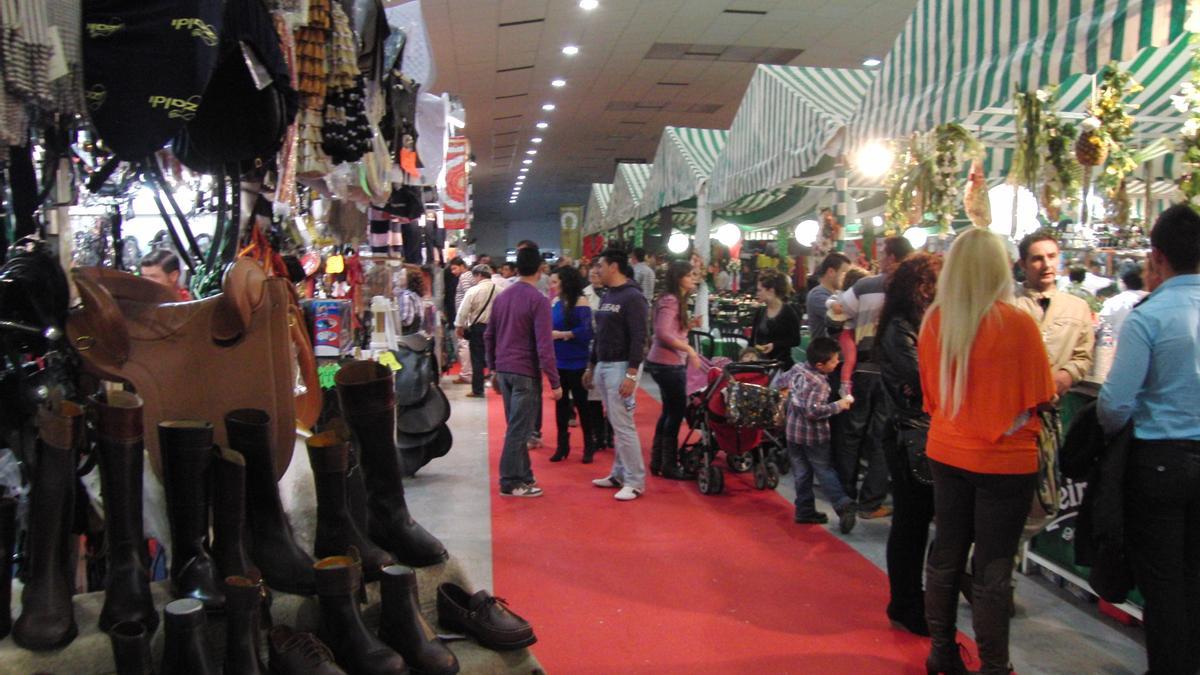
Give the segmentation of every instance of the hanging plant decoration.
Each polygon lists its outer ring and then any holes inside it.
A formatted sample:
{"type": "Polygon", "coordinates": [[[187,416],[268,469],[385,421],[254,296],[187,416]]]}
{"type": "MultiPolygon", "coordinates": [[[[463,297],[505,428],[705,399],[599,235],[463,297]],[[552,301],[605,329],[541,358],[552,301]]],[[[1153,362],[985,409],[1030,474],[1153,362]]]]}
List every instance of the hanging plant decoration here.
{"type": "Polygon", "coordinates": [[[936,171],[933,176],[933,182],[928,208],[932,220],[941,227],[943,232],[950,230],[953,219],[959,210],[961,173],[964,163],[972,157],[978,157],[982,152],[982,146],[965,127],[959,124],[951,123],[937,126],[933,133],[934,138],[936,171]]]}
{"type": "Polygon", "coordinates": [[[1139,156],[1131,144],[1135,119],[1132,113],[1139,106],[1125,102],[1126,98],[1141,91],[1143,87],[1115,63],[1110,63],[1100,73],[1100,82],[1093,98],[1088,105],[1091,116],[1081,124],[1083,130],[1076,145],[1077,158],[1086,168],[1107,163],[1096,182],[1105,190],[1110,222],[1120,226],[1128,225],[1128,194],[1124,187],[1125,177],[1137,168],[1139,156]]]}
{"type": "Polygon", "coordinates": [[[1042,153],[1041,153],[1043,105],[1047,98],[1044,91],[1031,92],[1019,92],[1014,95],[1014,112],[1016,131],[1015,150],[1008,178],[1009,185],[1026,187],[1030,192],[1036,194],[1038,181],[1041,174],[1042,153]]]}
{"type": "Polygon", "coordinates": [[[887,197],[884,209],[884,217],[886,225],[885,236],[892,236],[910,225],[909,213],[913,200],[913,188],[909,183],[909,177],[913,172],[917,161],[913,153],[913,147],[917,139],[917,133],[910,138],[893,144],[893,149],[895,159],[885,179],[885,184],[887,197]]]}
{"type": "Polygon", "coordinates": [[[1057,91],[1052,87],[1036,92],[1043,105],[1041,118],[1040,147],[1042,167],[1042,180],[1040,204],[1049,222],[1057,222],[1064,211],[1072,213],[1078,204],[1083,174],[1083,169],[1071,149],[1078,136],[1078,130],[1074,125],[1064,122],[1059,116],[1055,107],[1057,91]]]}
{"type": "Polygon", "coordinates": [[[944,231],[948,229],[959,210],[961,173],[963,165],[967,160],[981,153],[982,146],[961,124],[942,124],[925,134],[915,134],[911,137],[887,179],[888,199],[885,211],[890,234],[923,223],[938,225],[944,231]]]}
{"type": "Polygon", "coordinates": [[[1179,187],[1192,207],[1200,208],[1200,34],[1194,34],[1190,39],[1193,48],[1190,77],[1181,84],[1180,93],[1171,97],[1172,102],[1177,111],[1187,116],[1181,128],[1177,146],[1188,172],[1178,179],[1179,187]]]}

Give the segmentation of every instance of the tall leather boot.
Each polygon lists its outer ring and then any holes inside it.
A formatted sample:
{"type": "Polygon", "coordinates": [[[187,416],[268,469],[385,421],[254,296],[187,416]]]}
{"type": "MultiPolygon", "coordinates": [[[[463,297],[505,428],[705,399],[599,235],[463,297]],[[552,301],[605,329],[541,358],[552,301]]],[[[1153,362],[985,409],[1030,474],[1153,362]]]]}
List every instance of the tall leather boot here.
{"type": "Polygon", "coordinates": [[[661,444],[662,448],[662,464],[661,473],[662,477],[674,480],[694,480],[696,477],[695,473],[688,472],[679,461],[678,456],[678,444],[674,439],[664,438],[661,444]]]}
{"type": "Polygon", "coordinates": [[[23,589],[21,614],[12,631],[15,643],[29,650],[52,650],[70,643],[78,633],[73,614],[70,544],[75,499],[77,450],[85,435],[83,407],[64,400],[38,412],[39,450],[32,483],[29,530],[29,561],[30,577],[23,589]]]}
{"type": "Polygon", "coordinates": [[[362,533],[368,533],[367,495],[360,458],[362,453],[356,446],[350,429],[341,418],[334,418],[325,429],[332,431],[343,441],[347,442],[348,454],[348,466],[346,478],[348,508],[350,515],[362,533]]]}
{"type": "Polygon", "coordinates": [[[972,612],[976,640],[982,666],[980,672],[989,675],[1007,675],[1011,671],[1008,640],[1012,602],[1012,561],[1000,559],[990,562],[981,572],[977,570],[974,581],[972,612]]]}
{"type": "Polygon", "coordinates": [[[222,675],[266,675],[267,671],[259,655],[260,632],[260,612],[263,600],[263,588],[260,580],[237,576],[230,576],[225,579],[226,607],[226,648],[222,675]]]}
{"type": "Polygon", "coordinates": [[[197,420],[166,420],[158,425],[162,463],[163,481],[171,536],[170,571],[172,593],[177,598],[192,598],[201,601],[207,611],[219,611],[224,608],[225,600],[218,571],[210,552],[209,535],[209,503],[212,459],[214,453],[212,424],[197,420]]]}
{"type": "Polygon", "coordinates": [[[404,659],[397,653],[369,632],[362,619],[356,597],[362,582],[360,565],[356,559],[345,556],[323,558],[314,565],[320,608],[320,625],[318,636],[332,651],[338,664],[354,675],[400,675],[408,672],[404,659]]]}
{"type": "Polygon", "coordinates": [[[395,562],[391,555],[376,545],[364,535],[350,515],[347,496],[348,444],[334,432],[324,432],[308,438],[306,443],[315,482],[317,501],[317,524],[314,549],[315,556],[319,558],[344,554],[352,546],[360,552],[365,579],[370,582],[378,581],[382,574],[382,568],[395,562]]]}
{"type": "Polygon", "coordinates": [[[660,435],[656,433],[652,440],[651,456],[649,468],[652,476],[662,476],[663,460],[662,439],[660,435]]]}
{"type": "Polygon", "coordinates": [[[961,675],[968,672],[960,654],[956,641],[956,627],[958,588],[958,571],[953,568],[940,570],[927,562],[925,582],[925,614],[931,638],[930,654],[926,662],[927,672],[931,674],[961,675]]]}
{"type": "Polygon", "coordinates": [[[112,646],[116,671],[117,675],[153,675],[150,640],[145,627],[140,621],[124,621],[115,625],[108,631],[112,646]]]}
{"type": "Polygon", "coordinates": [[[143,527],[143,403],[137,395],[124,391],[113,391],[92,396],[91,404],[96,413],[96,426],[101,484],[105,515],[105,540],[107,548],[107,568],[105,584],[105,598],[99,621],[100,630],[107,632],[119,622],[139,621],[151,636],[157,628],[159,619],[149,587],[148,558],[143,527]]]}
{"type": "Polygon", "coordinates": [[[313,559],[296,543],[291,526],[283,509],[274,472],[270,439],[270,418],[264,411],[255,409],[239,409],[225,415],[228,442],[232,448],[244,456],[246,464],[246,509],[249,532],[248,540],[251,558],[261,572],[266,585],[279,591],[303,595],[312,595],[315,591],[312,567],[313,559]]]}
{"type": "Polygon", "coordinates": [[[411,568],[399,565],[391,565],[383,569],[383,580],[381,584],[382,604],[379,638],[402,656],[413,672],[419,675],[452,675],[459,672],[459,664],[453,653],[436,637],[436,633],[421,613],[416,574],[411,568]]]}
{"type": "Polygon", "coordinates": [[[401,466],[395,444],[396,411],[392,371],[387,367],[371,361],[355,361],[345,365],[334,375],[344,417],[358,441],[368,496],[368,534],[377,543],[394,555],[400,563],[419,567],[437,564],[448,558],[444,545],[411,518],[405,499],[401,466]]]}
{"type": "Polygon", "coordinates": [[[11,600],[12,558],[15,546],[16,530],[16,515],[18,503],[16,497],[6,496],[0,498],[0,640],[4,639],[11,631],[12,626],[11,613],[11,600]]]}
{"type": "Polygon", "coordinates": [[[206,618],[203,604],[195,598],[185,598],[169,602],[164,609],[165,641],[160,672],[164,675],[219,675],[220,669],[217,665],[206,639],[206,618]]]}
{"type": "Polygon", "coordinates": [[[233,450],[219,448],[213,463],[212,477],[214,486],[212,504],[213,539],[212,552],[219,574],[224,578],[234,576],[259,579],[262,575],[252,562],[246,546],[246,469],[244,456],[233,450]]]}

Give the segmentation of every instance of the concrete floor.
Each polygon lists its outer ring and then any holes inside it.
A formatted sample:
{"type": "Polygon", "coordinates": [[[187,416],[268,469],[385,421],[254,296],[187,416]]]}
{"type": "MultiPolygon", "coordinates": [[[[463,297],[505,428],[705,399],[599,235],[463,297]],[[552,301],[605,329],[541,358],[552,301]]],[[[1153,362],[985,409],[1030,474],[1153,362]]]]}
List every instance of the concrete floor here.
{"type": "MultiPolygon", "coordinates": [[[[487,400],[466,398],[469,386],[449,384],[446,378],[443,385],[453,407],[450,425],[456,441],[451,452],[423,469],[407,484],[411,509],[420,522],[437,534],[463,565],[469,577],[480,588],[492,588],[490,492],[494,487],[489,480],[487,400]]],[[[1094,602],[1083,600],[1039,576],[1020,577],[1016,592],[1018,615],[1011,624],[1011,658],[1018,673],[1140,673],[1146,670],[1142,629],[1123,626],[1099,613],[1094,602]]],[[[853,533],[844,537],[848,544],[881,569],[886,569],[885,550],[890,521],[886,519],[860,522],[853,533]]],[[[972,635],[970,607],[962,602],[959,614],[959,628],[972,635]]],[[[789,476],[785,476],[777,492],[789,502],[795,497],[789,476]]],[[[642,387],[657,400],[658,392],[652,380],[643,377],[642,387]]],[[[818,507],[832,515],[832,507],[818,499],[818,507]]],[[[836,519],[830,530],[836,534],[836,519]]]]}

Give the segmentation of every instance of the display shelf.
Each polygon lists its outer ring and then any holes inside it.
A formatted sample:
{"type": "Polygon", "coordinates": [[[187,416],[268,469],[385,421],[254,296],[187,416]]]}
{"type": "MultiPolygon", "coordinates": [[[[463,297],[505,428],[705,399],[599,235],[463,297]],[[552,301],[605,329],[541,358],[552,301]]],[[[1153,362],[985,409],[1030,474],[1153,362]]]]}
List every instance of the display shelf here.
{"type": "MultiPolygon", "coordinates": [[[[1098,595],[1092,590],[1087,580],[1051,559],[1036,552],[1026,543],[1021,569],[1024,574],[1029,575],[1035,571],[1033,565],[1050,572],[1059,578],[1071,584],[1091,597],[1099,599],[1098,595]]],[[[1127,601],[1119,604],[1111,603],[1111,606],[1140,621],[1143,617],[1142,608],[1127,601]]]]}
{"type": "MultiPolygon", "coordinates": [[[[79,636],[63,649],[44,652],[31,652],[16,645],[10,636],[0,642],[0,675],[38,673],[52,673],[78,675],[106,675],[115,671],[108,635],[100,631],[97,624],[103,601],[103,592],[75,595],[75,617],[79,630],[79,636]]],[[[489,650],[470,640],[451,640],[446,643],[457,657],[463,674],[516,673],[538,675],[544,672],[530,649],[501,652],[489,650]]],[[[449,582],[474,590],[460,563],[453,558],[439,565],[416,569],[422,613],[436,629],[436,592],[439,584],[449,582]]],[[[274,624],[286,624],[301,630],[316,630],[320,607],[317,598],[278,593],[273,593],[271,617],[274,624]]],[[[363,606],[364,621],[372,631],[378,628],[380,613],[380,592],[378,582],[367,585],[367,604],[363,606]]],[[[208,640],[219,662],[224,652],[224,620],[218,617],[209,617],[208,640]]],[[[155,604],[160,613],[170,598],[166,581],[152,584],[155,604]]],[[[161,661],[164,632],[161,623],[152,640],[155,666],[161,661]]],[[[14,620],[19,614],[19,590],[14,589],[14,620]]],[[[264,642],[261,656],[267,660],[267,650],[264,642]]]]}

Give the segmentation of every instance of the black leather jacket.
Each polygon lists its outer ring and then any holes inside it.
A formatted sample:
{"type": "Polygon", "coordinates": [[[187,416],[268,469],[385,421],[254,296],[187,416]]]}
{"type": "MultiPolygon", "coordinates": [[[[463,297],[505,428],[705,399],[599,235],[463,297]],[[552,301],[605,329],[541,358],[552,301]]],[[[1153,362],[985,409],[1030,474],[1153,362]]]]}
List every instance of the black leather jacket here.
{"type": "Polygon", "coordinates": [[[893,318],[888,325],[880,327],[876,340],[875,357],[880,366],[883,387],[891,407],[892,419],[902,426],[928,428],[930,421],[928,414],[924,412],[917,353],[918,329],[904,318],[893,318]]]}

